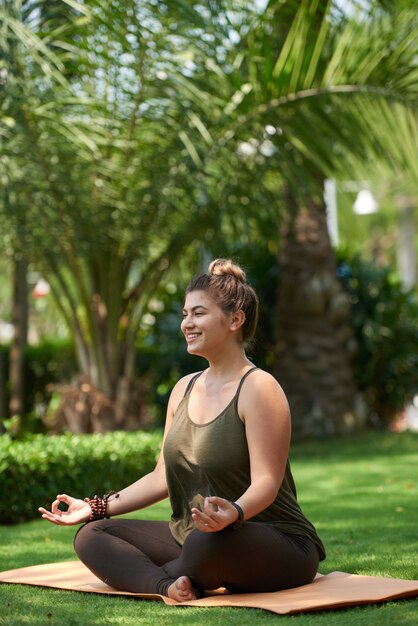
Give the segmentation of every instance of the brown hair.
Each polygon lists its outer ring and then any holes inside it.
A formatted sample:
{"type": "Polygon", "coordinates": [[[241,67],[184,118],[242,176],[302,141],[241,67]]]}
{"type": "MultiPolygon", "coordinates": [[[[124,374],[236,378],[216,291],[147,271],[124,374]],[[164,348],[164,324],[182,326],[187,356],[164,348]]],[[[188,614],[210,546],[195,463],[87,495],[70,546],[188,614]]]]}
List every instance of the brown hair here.
{"type": "Polygon", "coordinates": [[[246,281],[246,276],[242,268],[228,259],[216,259],[210,263],[207,273],[199,275],[192,279],[186,289],[186,294],[196,290],[207,291],[219,307],[226,313],[231,313],[242,310],[245,316],[245,320],[242,329],[242,335],[243,341],[250,341],[254,335],[256,329],[258,318],[258,299],[254,290],[246,281]]]}

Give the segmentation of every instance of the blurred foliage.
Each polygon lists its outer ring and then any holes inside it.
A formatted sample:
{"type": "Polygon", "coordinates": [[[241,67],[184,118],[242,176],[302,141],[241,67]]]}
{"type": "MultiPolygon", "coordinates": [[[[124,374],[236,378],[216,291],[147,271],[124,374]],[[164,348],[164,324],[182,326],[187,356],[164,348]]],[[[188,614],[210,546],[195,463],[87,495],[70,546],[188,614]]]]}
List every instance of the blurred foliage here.
{"type": "MultiPolygon", "coordinates": [[[[23,251],[51,285],[57,307],[74,338],[80,370],[119,407],[118,415],[124,415],[129,401],[126,382],[132,379],[133,359],[143,373],[153,363],[170,382],[189,365],[184,354],[173,353],[180,341],[177,328],[178,303],[156,324],[158,310],[150,310],[169,279],[177,282],[200,266],[199,252],[240,257],[251,267],[266,267],[262,246],[273,254],[280,218],[293,210],[284,199],[287,187],[321,194],[323,176],[353,176],[365,162],[384,158],[393,170],[417,173],[415,154],[416,44],[413,3],[398,3],[390,13],[375,10],[376,2],[362,2],[360,13],[344,12],[340,2],[285,0],[256,3],[243,0],[203,0],[199,3],[126,0],[112,1],[8,0],[1,5],[0,75],[4,96],[0,101],[1,173],[0,219],[10,248],[23,251]],[[136,346],[145,347],[139,364],[136,346]],[[154,323],[156,339],[149,338],[154,323]]],[[[275,285],[273,276],[261,298],[266,309],[260,327],[262,340],[252,348],[267,363],[273,354],[275,285]]],[[[163,398],[170,386],[155,379],[156,392],[163,398]]],[[[253,269],[256,288],[259,269],[253,269]]]]}
{"type": "Polygon", "coordinates": [[[358,345],[354,363],[356,378],[359,390],[364,392],[370,415],[371,422],[377,425],[388,422],[404,409],[418,391],[418,301],[414,291],[405,289],[390,267],[379,267],[372,262],[358,255],[351,256],[347,252],[340,251],[339,256],[338,276],[351,299],[350,320],[358,345]]]}
{"type": "Polygon", "coordinates": [[[39,517],[38,506],[50,507],[57,493],[67,493],[81,498],[123,488],[154,468],[158,456],[161,443],[161,433],[125,433],[120,431],[102,435],[98,434],[77,436],[66,435],[56,436],[33,435],[21,441],[14,441],[7,434],[0,438],[0,480],[2,487],[2,496],[0,502],[0,523],[12,524],[39,517]]]}
{"type": "MultiPolygon", "coordinates": [[[[194,126],[188,110],[190,103],[182,85],[191,57],[180,58],[179,39],[192,48],[198,46],[203,61],[215,42],[220,45],[227,35],[213,8],[207,13],[180,3],[169,9],[159,3],[115,2],[110,7],[94,0],[84,3],[54,1],[54,5],[41,0],[36,9],[31,2],[6,3],[0,12],[5,37],[0,43],[0,60],[3,68],[5,97],[0,104],[0,131],[6,139],[1,151],[3,193],[0,209],[12,247],[23,249],[50,283],[53,297],[74,338],[80,371],[124,410],[128,403],[125,380],[130,380],[136,335],[150,291],[189,243],[214,231],[218,216],[209,194],[202,191],[205,178],[191,148],[193,133],[200,135],[199,120],[194,126]],[[202,35],[212,36],[208,43],[202,35]]],[[[215,6],[222,9],[221,0],[215,6]]]]}
{"type": "MultiPolygon", "coordinates": [[[[3,238],[0,236],[0,278],[1,276],[0,285],[0,324],[4,324],[6,320],[9,320],[10,316],[10,306],[12,295],[12,266],[11,261],[7,256],[2,248],[3,238]]],[[[4,335],[4,329],[2,329],[1,334],[4,335]]]]}
{"type": "MultiPolygon", "coordinates": [[[[20,422],[21,435],[30,432],[39,432],[44,430],[42,419],[46,413],[52,394],[51,385],[70,381],[77,371],[77,364],[74,349],[71,340],[61,339],[46,339],[37,345],[28,345],[25,351],[25,365],[24,374],[26,394],[25,399],[24,415],[20,422]]],[[[4,376],[5,406],[7,406],[9,388],[8,377],[8,365],[9,345],[0,345],[0,354],[4,364],[4,376]]],[[[8,418],[7,412],[1,418],[8,418]]],[[[9,422],[5,422],[6,429],[9,422]]]]}
{"type": "Polygon", "coordinates": [[[25,366],[26,402],[26,409],[28,413],[34,413],[34,417],[39,420],[45,411],[52,393],[50,386],[56,384],[71,380],[77,371],[77,364],[74,347],[70,340],[59,340],[47,339],[34,346],[28,346],[26,350],[25,366]]]}

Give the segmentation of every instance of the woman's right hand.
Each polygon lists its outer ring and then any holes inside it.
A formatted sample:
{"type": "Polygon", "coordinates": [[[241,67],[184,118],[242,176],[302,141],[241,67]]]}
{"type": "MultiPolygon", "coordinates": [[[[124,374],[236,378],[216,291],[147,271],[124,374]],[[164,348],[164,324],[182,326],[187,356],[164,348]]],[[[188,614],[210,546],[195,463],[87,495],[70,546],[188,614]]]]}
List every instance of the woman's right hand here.
{"type": "Polygon", "coordinates": [[[55,524],[64,526],[69,525],[74,525],[86,522],[89,520],[92,512],[90,505],[86,501],[74,498],[65,494],[60,494],[52,504],[50,511],[42,507],[38,509],[41,514],[43,519],[55,524]],[[63,511],[58,508],[60,503],[64,503],[68,506],[67,510],[63,511]]]}

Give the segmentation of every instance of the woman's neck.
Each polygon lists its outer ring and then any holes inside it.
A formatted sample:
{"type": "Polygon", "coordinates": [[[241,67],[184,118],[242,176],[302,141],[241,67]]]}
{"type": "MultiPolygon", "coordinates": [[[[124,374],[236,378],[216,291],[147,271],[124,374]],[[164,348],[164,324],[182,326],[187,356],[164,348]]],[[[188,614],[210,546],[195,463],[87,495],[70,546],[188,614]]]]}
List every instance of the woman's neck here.
{"type": "Polygon", "coordinates": [[[205,378],[214,381],[224,381],[233,380],[242,375],[244,369],[253,365],[246,355],[244,349],[239,346],[239,349],[228,352],[228,354],[219,355],[219,357],[209,359],[209,367],[205,378]]]}

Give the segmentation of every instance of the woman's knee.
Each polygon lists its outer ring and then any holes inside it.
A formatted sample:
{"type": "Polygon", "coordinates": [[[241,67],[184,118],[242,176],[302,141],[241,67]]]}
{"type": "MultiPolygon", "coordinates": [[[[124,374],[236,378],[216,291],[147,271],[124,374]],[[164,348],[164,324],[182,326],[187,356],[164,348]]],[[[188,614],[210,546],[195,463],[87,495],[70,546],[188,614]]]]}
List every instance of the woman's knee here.
{"type": "Polygon", "coordinates": [[[91,550],[94,544],[98,537],[98,532],[101,532],[99,527],[100,521],[98,522],[90,522],[80,527],[77,532],[74,538],[73,542],[74,550],[81,560],[83,560],[83,556],[86,552],[91,550]]]}
{"type": "Polygon", "coordinates": [[[200,564],[204,563],[208,564],[213,561],[218,562],[220,555],[224,554],[227,547],[225,544],[225,538],[222,531],[215,533],[205,533],[198,530],[194,530],[189,534],[184,543],[182,550],[183,558],[186,558],[189,563],[200,564]]]}
{"type": "Polygon", "coordinates": [[[86,537],[89,533],[88,524],[85,525],[80,527],[76,533],[73,542],[74,549],[78,556],[79,556],[85,542],[86,537]]]}

